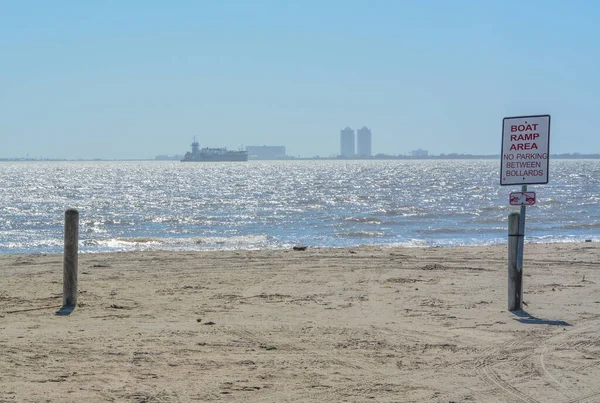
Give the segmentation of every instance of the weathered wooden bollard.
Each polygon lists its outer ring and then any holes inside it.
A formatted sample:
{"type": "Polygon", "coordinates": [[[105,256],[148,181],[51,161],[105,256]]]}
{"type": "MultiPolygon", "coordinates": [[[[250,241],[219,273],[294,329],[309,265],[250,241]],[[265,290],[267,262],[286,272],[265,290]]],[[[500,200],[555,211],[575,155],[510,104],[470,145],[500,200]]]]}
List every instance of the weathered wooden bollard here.
{"type": "Polygon", "coordinates": [[[68,209],[65,213],[64,246],[63,284],[63,306],[61,310],[69,308],[74,309],[77,303],[77,296],[78,290],[77,286],[78,268],[78,237],[79,215],[77,209],[68,209]]]}
{"type": "Polygon", "coordinates": [[[520,232],[520,212],[513,212],[509,214],[508,223],[508,310],[513,311],[522,309],[523,302],[522,298],[523,294],[522,290],[523,284],[522,285],[523,273],[522,268],[518,267],[518,261],[520,238],[524,237],[520,232]]]}

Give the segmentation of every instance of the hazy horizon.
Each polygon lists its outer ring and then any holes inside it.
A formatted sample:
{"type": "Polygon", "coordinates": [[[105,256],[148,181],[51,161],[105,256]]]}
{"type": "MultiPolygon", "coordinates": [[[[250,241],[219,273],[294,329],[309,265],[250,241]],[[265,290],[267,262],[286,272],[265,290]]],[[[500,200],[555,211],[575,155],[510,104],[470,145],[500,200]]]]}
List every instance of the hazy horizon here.
{"type": "Polygon", "coordinates": [[[0,158],[113,159],[149,159],[161,154],[185,154],[194,136],[204,146],[236,149],[250,145],[285,145],[288,156],[323,157],[340,154],[340,130],[347,126],[356,129],[366,125],[372,131],[372,153],[403,154],[420,148],[437,155],[444,153],[491,155],[500,154],[503,117],[542,114],[552,114],[550,153],[600,153],[600,139],[590,118],[600,109],[600,78],[595,70],[600,58],[598,48],[600,5],[595,2],[536,1],[520,3],[466,1],[378,2],[344,1],[287,3],[274,1],[239,1],[216,2],[179,1],[174,3],[124,2],[0,2],[0,111],[0,158]]]}

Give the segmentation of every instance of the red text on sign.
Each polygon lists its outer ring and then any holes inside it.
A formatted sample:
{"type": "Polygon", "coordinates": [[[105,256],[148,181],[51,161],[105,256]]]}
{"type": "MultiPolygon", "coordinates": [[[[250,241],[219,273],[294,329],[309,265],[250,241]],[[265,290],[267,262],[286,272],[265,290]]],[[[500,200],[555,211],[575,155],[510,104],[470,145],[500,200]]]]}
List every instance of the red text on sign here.
{"type": "Polygon", "coordinates": [[[548,154],[546,153],[536,153],[534,154],[516,154],[516,159],[546,159],[548,158],[548,154]]]}
{"type": "Polygon", "coordinates": [[[524,131],[528,131],[537,130],[537,128],[538,124],[532,124],[534,125],[529,124],[527,125],[512,125],[511,128],[511,132],[524,131]]]}
{"type": "Polygon", "coordinates": [[[511,141],[532,141],[536,140],[539,136],[539,133],[527,133],[525,134],[517,134],[519,135],[513,134],[509,137],[511,141]]]}
{"type": "Polygon", "coordinates": [[[512,162],[508,161],[510,162],[506,162],[506,167],[509,168],[541,168],[541,162],[537,161],[517,162],[518,161],[512,162]]]}
{"type": "Polygon", "coordinates": [[[536,143],[519,143],[517,144],[511,144],[510,150],[531,150],[538,149],[538,147],[536,143]]]}

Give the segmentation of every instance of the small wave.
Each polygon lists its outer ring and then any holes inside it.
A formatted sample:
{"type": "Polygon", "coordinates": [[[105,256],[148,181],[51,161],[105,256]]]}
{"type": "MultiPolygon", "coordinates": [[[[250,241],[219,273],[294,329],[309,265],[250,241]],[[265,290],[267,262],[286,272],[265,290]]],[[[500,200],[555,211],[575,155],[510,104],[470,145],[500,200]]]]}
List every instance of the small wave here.
{"type": "Polygon", "coordinates": [[[403,207],[400,207],[392,209],[388,209],[384,208],[376,210],[375,213],[380,214],[392,216],[413,216],[418,215],[424,213],[424,209],[417,206],[407,206],[403,207]]]}
{"type": "Polygon", "coordinates": [[[54,253],[62,250],[63,243],[63,239],[46,239],[42,240],[27,241],[29,240],[4,242],[0,241],[0,254],[5,253],[54,253]]]}
{"type": "Polygon", "coordinates": [[[544,236],[529,236],[527,242],[536,243],[577,243],[591,240],[593,242],[600,242],[600,236],[579,236],[569,235],[565,236],[551,235],[546,235],[544,236]]]}
{"type": "Polygon", "coordinates": [[[142,221],[148,222],[157,223],[180,223],[182,220],[178,218],[168,217],[152,217],[150,218],[146,218],[142,221]]]}
{"type": "Polygon", "coordinates": [[[502,211],[507,210],[513,208],[513,207],[507,204],[506,205],[502,204],[503,205],[491,206],[485,206],[479,209],[482,211],[502,211]]]}
{"type": "Polygon", "coordinates": [[[161,243],[162,241],[161,239],[157,238],[144,237],[141,237],[137,238],[117,238],[116,241],[126,243],[145,243],[143,244],[152,243],[161,243]]]}
{"type": "Polygon", "coordinates": [[[507,240],[503,237],[495,237],[483,239],[481,238],[467,238],[459,237],[461,238],[439,239],[412,239],[408,241],[389,243],[384,246],[395,247],[444,247],[467,246],[482,246],[504,244],[507,240]]]}
{"type": "Polygon", "coordinates": [[[426,240],[418,239],[413,239],[405,241],[388,243],[382,246],[385,247],[393,248],[400,247],[424,247],[431,246],[426,240]]]}
{"type": "Polygon", "coordinates": [[[118,219],[107,219],[103,221],[103,224],[108,225],[118,225],[125,224],[122,220],[118,219]]]}
{"type": "MultiPolygon", "coordinates": [[[[246,236],[220,237],[199,237],[191,239],[194,244],[201,245],[208,245],[212,244],[217,245],[244,245],[242,244],[251,245],[266,244],[270,238],[266,235],[248,235],[246,236]]],[[[180,239],[180,241],[184,241],[188,239],[180,239]]]]}
{"type": "Polygon", "coordinates": [[[361,231],[351,231],[349,232],[343,232],[337,233],[337,236],[351,238],[361,238],[380,237],[385,235],[385,234],[381,232],[361,231]]]}
{"type": "Polygon", "coordinates": [[[551,229],[593,229],[600,228],[600,222],[596,222],[592,223],[584,223],[570,224],[566,224],[554,226],[551,227],[551,229]]]}
{"type": "Polygon", "coordinates": [[[479,233],[487,234],[490,233],[503,231],[507,230],[503,227],[498,227],[494,228],[441,228],[416,229],[415,232],[425,234],[456,234],[479,233]]]}
{"type": "Polygon", "coordinates": [[[225,250],[254,249],[274,246],[269,244],[269,235],[251,235],[249,236],[215,237],[172,238],[141,237],[102,239],[88,239],[81,241],[84,253],[103,251],[140,251],[163,250],[225,250]]]}
{"type": "Polygon", "coordinates": [[[369,223],[375,223],[380,224],[381,220],[377,218],[373,217],[345,217],[340,220],[345,221],[352,222],[369,223]]]}
{"type": "Polygon", "coordinates": [[[506,217],[479,217],[473,220],[475,223],[482,224],[491,224],[503,222],[506,222],[506,217]]]}
{"type": "Polygon", "coordinates": [[[144,237],[140,237],[138,238],[122,238],[100,239],[88,239],[81,241],[82,246],[94,249],[114,251],[123,251],[143,249],[152,249],[161,244],[161,239],[144,237]]]}

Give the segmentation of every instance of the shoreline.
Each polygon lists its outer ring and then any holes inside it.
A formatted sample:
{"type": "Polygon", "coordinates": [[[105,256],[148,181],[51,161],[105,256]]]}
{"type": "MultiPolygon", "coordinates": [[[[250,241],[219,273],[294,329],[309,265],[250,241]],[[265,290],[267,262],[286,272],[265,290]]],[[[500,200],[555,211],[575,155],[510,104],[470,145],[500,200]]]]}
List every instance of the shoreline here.
{"type": "Polygon", "coordinates": [[[169,401],[431,401],[539,402],[589,398],[600,394],[597,384],[600,372],[600,244],[582,243],[526,244],[524,259],[524,311],[507,312],[507,246],[396,247],[310,248],[304,251],[278,250],[182,252],[159,251],[88,253],[79,255],[79,306],[68,316],[54,316],[62,297],[62,254],[0,254],[0,401],[169,401]]]}
{"type": "MultiPolygon", "coordinates": [[[[122,253],[217,253],[240,252],[262,251],[269,252],[280,252],[290,250],[295,246],[291,244],[278,246],[231,249],[224,248],[220,249],[216,247],[213,249],[195,249],[141,248],[129,250],[82,250],[80,239],[79,252],[80,255],[88,255],[122,253]]],[[[436,244],[400,243],[363,244],[347,246],[316,246],[301,244],[297,244],[312,250],[333,250],[365,248],[392,249],[401,248],[412,249],[441,248],[470,248],[501,247],[507,245],[506,235],[502,242],[481,244],[436,244]]],[[[536,237],[530,235],[526,237],[525,245],[549,245],[578,244],[589,243],[594,244],[600,241],[595,238],[570,240],[566,239],[559,241],[554,240],[548,241],[541,241],[531,240],[536,237]]],[[[37,255],[44,256],[63,255],[62,245],[61,250],[54,252],[47,251],[31,252],[0,252],[0,258],[4,256],[12,256],[37,255]]],[[[153,242],[147,240],[137,242],[142,245],[153,242]]],[[[155,238],[159,241],[163,239],[155,238]]]]}
{"type": "MultiPolygon", "coordinates": [[[[294,244],[260,246],[235,249],[236,248],[220,248],[216,246],[212,249],[170,249],[166,247],[149,248],[137,247],[137,249],[125,250],[116,249],[112,250],[85,250],[81,245],[86,241],[79,239],[79,255],[95,254],[128,253],[203,253],[207,252],[218,253],[256,251],[264,251],[279,252],[293,249],[294,244]]],[[[413,240],[408,242],[380,243],[334,246],[317,246],[302,244],[297,244],[313,250],[333,250],[359,248],[378,248],[383,249],[404,248],[409,249],[418,248],[475,248],[507,245],[506,233],[499,242],[491,242],[479,244],[426,244],[426,240],[413,240]]],[[[525,245],[554,245],[588,243],[596,243],[600,242],[596,237],[571,239],[540,241],[533,235],[527,235],[525,241],[525,245]]],[[[0,252],[0,256],[23,255],[40,255],[44,256],[63,255],[63,246],[61,245],[60,250],[54,251],[19,252],[15,251],[0,252]]],[[[145,245],[155,243],[164,243],[172,239],[179,240],[179,238],[133,238],[129,241],[133,244],[145,245]]],[[[129,242],[124,239],[116,239],[122,242],[129,242]]]]}

